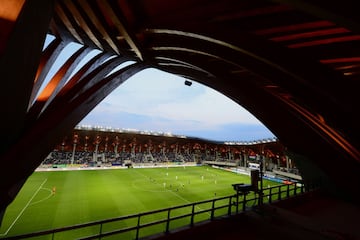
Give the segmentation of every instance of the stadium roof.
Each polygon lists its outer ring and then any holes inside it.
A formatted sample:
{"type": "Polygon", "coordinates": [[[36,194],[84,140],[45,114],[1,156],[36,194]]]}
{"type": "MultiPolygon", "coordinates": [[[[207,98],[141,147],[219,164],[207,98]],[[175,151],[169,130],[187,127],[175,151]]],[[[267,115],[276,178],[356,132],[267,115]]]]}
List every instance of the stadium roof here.
{"type": "Polygon", "coordinates": [[[108,127],[100,126],[82,125],[78,125],[73,129],[78,130],[82,130],[102,132],[124,133],[125,134],[136,134],[140,136],[143,135],[153,136],[155,137],[159,136],[164,138],[192,139],[190,140],[194,140],[197,139],[206,142],[211,142],[215,144],[236,145],[252,145],[264,143],[276,142],[278,140],[274,137],[272,138],[260,139],[256,139],[249,141],[217,141],[204,138],[202,138],[191,136],[173,134],[170,132],[164,132],[144,130],[133,129],[123,128],[114,128],[107,126],[108,127]]]}
{"type": "Polygon", "coordinates": [[[295,157],[305,179],[321,176],[326,184],[338,191],[344,191],[353,196],[360,197],[360,190],[356,184],[360,182],[359,103],[358,99],[360,64],[360,21],[358,12],[351,1],[307,1],[223,0],[219,1],[201,0],[166,1],[162,0],[100,1],[69,0],[47,1],[14,0],[0,2],[0,24],[2,31],[0,38],[0,50],[1,54],[0,75],[2,79],[1,105],[3,113],[1,129],[0,188],[1,209],[7,206],[27,178],[52,149],[65,133],[70,131],[107,95],[132,75],[144,69],[152,67],[196,81],[215,89],[243,106],[270,129],[295,157]],[[66,60],[44,89],[40,88],[60,52],[71,42],[77,42],[83,46],[66,60]],[[94,49],[102,50],[79,70],[77,67],[82,58],[94,49]],[[52,34],[56,39],[42,52],[46,34],[52,34]],[[112,73],[114,68],[126,61],[135,62],[112,73]],[[344,165],[344,171],[338,171],[344,165]]]}

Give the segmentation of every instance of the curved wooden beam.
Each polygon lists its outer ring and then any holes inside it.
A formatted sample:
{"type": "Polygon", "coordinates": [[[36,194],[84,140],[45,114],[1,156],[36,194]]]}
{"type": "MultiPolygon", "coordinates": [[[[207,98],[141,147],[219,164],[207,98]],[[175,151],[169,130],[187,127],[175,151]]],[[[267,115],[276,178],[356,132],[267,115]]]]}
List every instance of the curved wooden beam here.
{"type": "Polygon", "coordinates": [[[40,63],[38,67],[36,76],[35,78],[29,103],[30,103],[28,107],[30,108],[32,104],[35,100],[37,94],[38,94],[39,90],[43,84],[47,75],[58,57],[63,50],[69,43],[68,41],[62,41],[61,39],[55,38],[43,52],[41,58],[40,63]]]}

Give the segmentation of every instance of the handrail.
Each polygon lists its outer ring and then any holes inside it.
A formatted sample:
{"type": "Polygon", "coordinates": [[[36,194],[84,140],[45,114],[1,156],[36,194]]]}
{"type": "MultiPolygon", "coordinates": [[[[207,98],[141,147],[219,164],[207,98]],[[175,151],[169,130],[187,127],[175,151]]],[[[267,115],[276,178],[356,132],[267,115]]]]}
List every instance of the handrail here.
{"type": "Polygon", "coordinates": [[[96,239],[100,239],[104,237],[136,230],[135,239],[139,239],[139,231],[146,227],[162,224],[166,224],[164,231],[165,233],[169,233],[169,224],[173,221],[190,217],[190,223],[183,226],[194,226],[194,217],[197,215],[207,213],[209,214],[209,220],[213,220],[215,218],[214,214],[216,210],[225,209],[225,208],[229,209],[223,214],[221,216],[237,214],[246,210],[248,203],[253,201],[253,207],[255,203],[259,204],[259,197],[262,195],[263,201],[270,203],[284,199],[294,195],[300,194],[312,189],[304,189],[304,183],[293,183],[291,184],[285,184],[264,188],[262,194],[261,194],[255,194],[253,198],[247,199],[246,194],[242,195],[238,193],[234,195],[226,196],[177,206],[140,213],[123,216],[109,219],[96,221],[59,228],[26,234],[15,236],[5,237],[9,240],[14,239],[23,239],[42,236],[51,235],[53,240],[56,233],[64,232],[94,226],[99,226],[99,233],[93,235],[80,238],[81,240],[96,239]],[[107,223],[122,221],[128,220],[129,219],[137,219],[137,224],[133,226],[114,230],[106,232],[102,232],[102,226],[107,223]],[[146,216],[152,215],[164,212],[168,217],[151,222],[143,223],[141,225],[141,219],[146,216]],[[181,214],[175,216],[171,216],[170,213],[175,210],[188,208],[191,207],[191,211],[181,214]],[[211,203],[211,207],[195,211],[195,207],[207,203],[211,203]],[[215,203],[228,199],[227,203],[219,206],[215,206],[215,203]],[[239,211],[239,206],[241,206],[241,211],[239,211]],[[233,207],[235,207],[235,211],[233,211],[233,207]],[[241,201],[238,200],[242,197],[241,201]]]}

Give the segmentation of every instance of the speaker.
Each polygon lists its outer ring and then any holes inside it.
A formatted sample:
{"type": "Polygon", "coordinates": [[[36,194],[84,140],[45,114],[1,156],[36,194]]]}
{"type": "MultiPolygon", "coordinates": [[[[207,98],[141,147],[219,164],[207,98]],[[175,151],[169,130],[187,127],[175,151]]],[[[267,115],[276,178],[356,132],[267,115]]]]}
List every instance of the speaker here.
{"type": "Polygon", "coordinates": [[[192,85],[192,82],[187,80],[184,82],[185,85],[190,86],[192,85]]]}

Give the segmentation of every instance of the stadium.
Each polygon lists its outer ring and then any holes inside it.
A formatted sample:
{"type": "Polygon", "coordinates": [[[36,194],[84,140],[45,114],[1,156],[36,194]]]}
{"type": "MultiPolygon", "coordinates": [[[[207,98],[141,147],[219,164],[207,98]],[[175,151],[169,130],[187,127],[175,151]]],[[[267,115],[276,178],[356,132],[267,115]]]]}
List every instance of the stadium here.
{"type": "MultiPolygon", "coordinates": [[[[0,239],[7,239],[234,239],[243,237],[247,239],[360,239],[358,228],[360,189],[360,122],[358,98],[360,59],[359,15],[352,1],[338,1],[204,0],[166,1],[162,0],[52,0],[46,1],[14,0],[0,2],[0,73],[2,85],[0,99],[2,114],[0,154],[0,239]],[[78,125],[90,112],[117,88],[145,69],[156,69],[185,79],[186,88],[191,89],[199,83],[215,90],[250,112],[273,133],[276,138],[221,142],[167,133],[118,129],[78,125]],[[73,45],[79,47],[71,52],[66,50],[73,45]]],[[[233,114],[225,116],[233,121],[233,114]]],[[[148,84],[156,82],[149,77],[148,84]]]]}
{"type": "Polygon", "coordinates": [[[177,162],[189,162],[194,163],[213,162],[219,164],[232,164],[232,166],[240,166],[247,167],[245,161],[250,161],[259,162],[262,157],[266,158],[265,164],[271,171],[275,164],[284,168],[287,165],[289,169],[294,167],[289,167],[289,160],[286,165],[283,162],[285,158],[284,151],[284,147],[280,145],[276,139],[266,139],[248,142],[217,142],[204,139],[175,135],[168,133],[147,132],[145,131],[114,129],[102,127],[77,126],[72,134],[64,137],[61,142],[42,164],[43,166],[48,161],[52,163],[65,164],[87,164],[93,166],[99,162],[101,164],[109,163],[111,165],[124,165],[127,160],[129,164],[145,163],[148,162],[152,164],[156,163],[177,162]]]}
{"type": "Polygon", "coordinates": [[[193,206],[193,225],[215,218],[231,215],[250,209],[259,204],[259,180],[262,186],[263,201],[268,202],[303,193],[305,190],[301,184],[301,177],[296,167],[286,155],[284,148],[276,139],[266,139],[249,142],[216,142],[204,139],[153,132],[131,131],[101,127],[77,126],[72,133],[66,136],[44,160],[26,183],[18,197],[8,209],[1,228],[2,236],[8,239],[19,238],[30,238],[35,232],[38,237],[61,239],[71,239],[108,234],[110,239],[122,239],[143,238],[159,234],[165,231],[169,232],[189,225],[189,206],[193,206]],[[141,225],[134,225],[141,230],[128,230],[133,223],[124,216],[142,214],[141,225]],[[174,208],[169,226],[164,225],[164,214],[167,210],[162,209],[174,208]],[[252,181],[252,171],[256,172],[258,179],[252,181]],[[236,185],[247,188],[236,191],[236,185]],[[124,228],[111,227],[116,223],[124,228]],[[99,221],[106,221],[100,224],[102,229],[99,233],[99,221]],[[145,227],[149,220],[153,221],[150,226],[145,227]],[[150,214],[153,210],[162,212],[150,214]],[[117,235],[111,232],[121,231],[117,235]],[[259,179],[260,171],[263,179],[259,179]],[[61,211],[60,217],[56,212],[61,211]]]}

